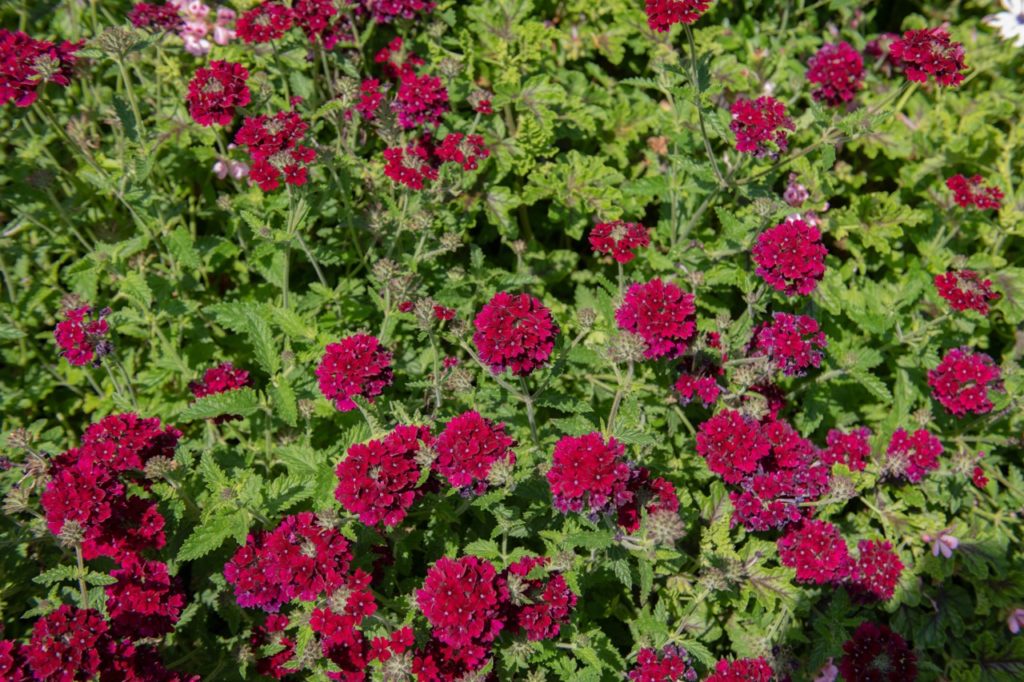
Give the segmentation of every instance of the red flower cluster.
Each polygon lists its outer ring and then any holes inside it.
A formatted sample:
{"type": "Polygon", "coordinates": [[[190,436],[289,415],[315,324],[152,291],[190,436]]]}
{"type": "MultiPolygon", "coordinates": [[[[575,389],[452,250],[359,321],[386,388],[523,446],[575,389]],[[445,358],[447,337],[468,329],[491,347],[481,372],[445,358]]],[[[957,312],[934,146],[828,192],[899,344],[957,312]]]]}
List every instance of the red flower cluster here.
{"type": "Polygon", "coordinates": [[[979,210],[1000,210],[1004,194],[1001,189],[993,185],[985,185],[982,175],[974,175],[969,179],[959,173],[946,180],[946,185],[954,194],[954,201],[962,208],[974,207],[979,210]]]}
{"type": "Polygon", "coordinates": [[[760,423],[733,410],[724,410],[701,424],[696,437],[696,449],[698,454],[705,459],[710,471],[719,475],[727,483],[737,484],[746,476],[756,471],[759,461],[770,453],[770,445],[762,433],[760,423]]]}
{"type": "Polygon", "coordinates": [[[650,243],[650,237],[647,229],[641,224],[619,220],[609,223],[597,223],[589,234],[589,241],[593,250],[597,253],[602,253],[610,255],[619,263],[625,264],[633,260],[637,249],[647,247],[650,243]]]}
{"type": "Polygon", "coordinates": [[[129,20],[136,28],[157,29],[164,31],[176,31],[182,27],[184,23],[177,8],[172,3],[165,3],[160,5],[144,2],[134,4],[128,15],[129,20]]]}
{"type": "Polygon", "coordinates": [[[405,517],[410,507],[425,491],[418,486],[421,470],[418,461],[422,447],[432,447],[432,438],[427,427],[398,425],[382,439],[353,445],[348,449],[346,458],[337,465],[336,472],[339,482],[334,495],[348,512],[358,515],[361,522],[369,526],[380,524],[389,527],[397,526],[405,517]]]}
{"type": "Polygon", "coordinates": [[[441,162],[457,163],[466,171],[476,170],[480,159],[488,158],[490,151],[486,146],[483,137],[479,135],[465,135],[461,133],[449,133],[435,150],[435,154],[441,162]]]}
{"type": "Polygon", "coordinates": [[[289,624],[289,618],[281,614],[269,614],[263,624],[255,628],[250,639],[251,646],[258,651],[263,647],[276,645],[282,649],[276,653],[258,658],[256,662],[256,670],[258,674],[277,679],[281,679],[293,672],[286,667],[293,657],[295,648],[295,641],[284,634],[289,624]]]}
{"type": "Polygon", "coordinates": [[[798,582],[818,584],[837,583],[841,582],[849,576],[852,563],[846,542],[832,523],[819,520],[808,520],[791,529],[777,541],[781,564],[796,569],[796,578],[798,582]]]}
{"type": "Polygon", "coordinates": [[[736,146],[737,151],[752,154],[758,158],[767,156],[776,157],[788,148],[788,131],[794,131],[795,127],[792,121],[786,114],[785,104],[769,96],[763,96],[753,100],[742,98],[737,100],[731,107],[732,121],[729,128],[737,135],[736,146]]]}
{"type": "Polygon", "coordinates": [[[354,107],[361,115],[365,120],[373,120],[383,101],[384,97],[379,79],[364,79],[360,84],[359,100],[354,107]]]}
{"type": "Polygon", "coordinates": [[[708,10],[712,0],[646,0],[645,8],[648,20],[648,24],[651,29],[658,32],[666,32],[675,24],[681,23],[686,24],[693,24],[708,10]]]}
{"type": "Polygon", "coordinates": [[[926,429],[918,429],[912,435],[901,428],[896,430],[891,438],[887,451],[888,462],[887,466],[893,475],[902,476],[914,483],[918,482],[929,472],[939,467],[939,457],[943,451],[943,447],[938,438],[932,435],[926,429]]]}
{"type": "Polygon", "coordinates": [[[765,324],[755,331],[753,343],[756,354],[762,354],[770,358],[773,364],[787,376],[801,376],[809,366],[819,368],[823,357],[822,349],[827,346],[827,339],[819,329],[818,322],[809,316],[784,313],[774,313],[772,324],[765,324]]]}
{"type": "Polygon", "coordinates": [[[696,311],[694,295],[685,292],[673,283],[656,278],[646,283],[634,283],[627,290],[623,302],[614,312],[619,329],[639,335],[646,343],[645,357],[649,359],[664,357],[674,358],[682,355],[688,350],[688,343],[696,333],[696,311]]]}
{"type": "Polygon", "coordinates": [[[432,0],[359,0],[364,10],[370,13],[374,21],[380,24],[390,23],[400,18],[409,19],[415,18],[418,13],[428,13],[434,10],[435,4],[432,0]]]}
{"type": "MultiPolygon", "coordinates": [[[[234,390],[253,385],[248,370],[235,368],[231,362],[224,362],[205,371],[201,380],[189,382],[189,388],[194,397],[199,398],[234,390]]],[[[241,417],[230,415],[221,415],[213,419],[214,423],[223,423],[241,417]]]]}
{"type": "Polygon", "coordinates": [[[831,106],[839,106],[852,100],[863,86],[864,67],[862,55],[848,43],[843,41],[838,43],[823,45],[808,63],[807,80],[817,85],[811,92],[815,101],[824,102],[831,106]]]}
{"type": "Polygon", "coordinates": [[[970,348],[962,347],[949,350],[936,368],[928,372],[928,382],[933,390],[932,396],[951,413],[960,418],[969,413],[980,415],[990,412],[993,406],[988,394],[990,388],[996,389],[1000,388],[1001,370],[987,354],[972,352],[970,348]]]}
{"type": "Polygon", "coordinates": [[[772,682],[772,670],[767,661],[762,658],[755,659],[737,659],[733,661],[720,660],[716,663],[715,672],[707,678],[704,682],[772,682]]]}
{"type": "Polygon", "coordinates": [[[791,218],[761,233],[752,251],[753,258],[757,265],[756,274],[771,286],[787,296],[810,295],[824,276],[827,250],[821,241],[821,234],[817,227],[813,226],[798,218],[791,218]]]}
{"type": "Polygon", "coordinates": [[[891,44],[890,53],[893,59],[897,61],[904,70],[909,80],[923,83],[927,82],[930,76],[935,78],[936,82],[944,86],[957,86],[964,80],[963,72],[966,68],[964,61],[965,47],[960,43],[952,42],[948,33],[943,27],[931,29],[909,30],[891,44]]]}
{"type": "Polygon", "coordinates": [[[700,376],[687,373],[682,373],[674,384],[675,391],[679,394],[681,403],[685,405],[690,403],[694,398],[698,398],[705,407],[709,407],[716,402],[721,392],[721,388],[713,376],[706,375],[700,376]]]}
{"type": "Polygon", "coordinates": [[[309,127],[295,111],[282,111],[271,117],[264,115],[246,118],[235,137],[235,144],[246,146],[253,161],[250,176],[263,191],[272,191],[278,187],[282,174],[286,183],[298,186],[305,184],[308,178],[307,164],[315,160],[316,154],[312,148],[302,145],[303,138],[309,127]]]}
{"type": "Polygon", "coordinates": [[[394,381],[391,368],[392,354],[384,349],[376,337],[360,334],[356,334],[327,345],[324,355],[316,371],[320,391],[339,411],[346,412],[357,408],[357,404],[351,399],[356,396],[364,398],[370,402],[394,381]]]}
{"type": "Polygon", "coordinates": [[[245,545],[239,548],[224,568],[224,577],[233,586],[239,606],[260,608],[268,612],[276,612],[283,605],[296,598],[311,601],[325,594],[331,594],[345,584],[351,558],[348,541],[335,529],[321,526],[312,512],[303,512],[283,519],[276,529],[249,535],[245,545]]]}
{"type": "Polygon", "coordinates": [[[265,1],[246,12],[238,19],[236,29],[238,37],[248,44],[257,43],[266,43],[281,38],[292,26],[294,17],[291,8],[274,1],[265,1]]]}
{"type": "Polygon", "coordinates": [[[90,320],[92,309],[89,305],[77,308],[64,310],[64,319],[57,324],[54,330],[55,339],[63,357],[73,366],[83,366],[91,363],[95,366],[99,366],[103,357],[113,351],[113,344],[106,338],[109,331],[109,326],[105,318],[110,312],[106,307],[90,320]]]}
{"type": "Polygon", "coordinates": [[[959,312],[970,310],[974,310],[986,316],[989,310],[989,303],[1000,299],[1000,294],[993,291],[991,280],[982,278],[978,273],[970,270],[952,270],[934,277],[934,284],[939,295],[950,303],[952,309],[959,312]]]}
{"type": "Polygon", "coordinates": [[[362,632],[357,629],[365,618],[376,612],[377,606],[369,586],[371,576],[357,569],[347,580],[345,585],[329,598],[327,606],[314,609],[309,620],[311,630],[318,635],[323,655],[342,671],[332,676],[333,679],[354,681],[366,679],[364,671],[368,664],[370,652],[362,632]]]}
{"type": "Polygon", "coordinates": [[[89,426],[83,434],[81,451],[116,472],[135,471],[141,472],[153,457],[172,459],[182,433],[171,425],[162,430],[159,418],[142,418],[133,413],[110,415],[89,426]]]}
{"type": "Polygon", "coordinates": [[[213,60],[208,68],[198,68],[188,87],[187,101],[190,115],[195,122],[203,126],[220,125],[225,126],[231,123],[236,107],[245,107],[251,100],[251,93],[246,84],[249,75],[247,70],[239,64],[220,60],[213,60]]]}
{"type": "Polygon", "coordinates": [[[865,427],[860,427],[845,433],[836,429],[829,430],[826,438],[827,448],[821,452],[822,461],[826,464],[842,463],[852,471],[861,471],[865,469],[867,459],[871,453],[870,443],[871,431],[865,427]]]}
{"type": "Polygon", "coordinates": [[[415,190],[422,190],[426,182],[437,180],[438,176],[437,170],[434,166],[430,150],[424,144],[412,143],[405,147],[395,147],[386,149],[382,152],[385,160],[385,175],[395,182],[415,190]]]}
{"type": "Polygon", "coordinates": [[[295,24],[302,29],[311,43],[321,42],[326,50],[331,51],[341,38],[343,33],[339,22],[335,22],[338,11],[334,0],[295,0],[292,9],[292,13],[295,24]]]}
{"type": "Polygon", "coordinates": [[[628,679],[634,682],[695,682],[698,678],[697,672],[692,666],[688,652],[679,646],[666,645],[663,649],[643,648],[638,652],[636,665],[628,673],[628,679]]]}
{"type": "Polygon", "coordinates": [[[875,541],[863,540],[858,543],[859,557],[853,566],[850,579],[857,592],[882,600],[891,599],[899,580],[904,566],[888,541],[875,541]]]}
{"type": "Polygon", "coordinates": [[[75,54],[85,42],[71,43],[65,40],[58,45],[48,41],[36,40],[22,32],[0,29],[0,106],[12,100],[17,107],[28,107],[37,99],[39,87],[50,81],[64,87],[69,86],[76,59],[75,54]]]}
{"type": "Polygon", "coordinates": [[[553,352],[555,338],[560,330],[553,320],[550,310],[539,300],[525,293],[516,295],[508,292],[497,292],[475,317],[474,326],[476,330],[473,339],[482,362],[489,366],[494,374],[499,374],[510,368],[515,376],[527,376],[547,362],[553,352]]]}
{"type": "Polygon", "coordinates": [[[117,582],[106,587],[106,604],[112,634],[133,638],[160,638],[173,631],[184,605],[184,596],[168,573],[166,563],[132,559],[110,573],[117,582]]]}
{"type": "Polygon", "coordinates": [[[511,466],[515,461],[515,455],[511,449],[516,443],[505,431],[505,424],[492,422],[475,411],[468,411],[448,421],[444,429],[437,437],[434,446],[437,455],[432,468],[447,480],[451,486],[479,495],[487,491],[488,477],[494,464],[501,461],[511,466]]]}
{"type": "Polygon", "coordinates": [[[505,606],[505,616],[508,629],[514,632],[523,631],[528,641],[541,641],[556,638],[562,625],[567,622],[577,602],[577,595],[571,591],[563,576],[546,568],[550,561],[545,557],[525,557],[509,565],[502,577],[507,586],[509,601],[505,606]],[[540,571],[548,571],[545,577],[529,577],[540,571]]]}
{"type": "Polygon", "coordinates": [[[902,637],[884,625],[864,621],[857,629],[852,638],[843,644],[844,654],[838,666],[840,672],[846,682],[911,682],[917,678],[916,656],[902,637]]]}
{"type": "Polygon", "coordinates": [[[405,70],[401,74],[396,97],[392,105],[401,126],[407,130],[422,126],[436,126],[440,123],[442,115],[450,109],[448,92],[438,77],[427,75],[417,75],[411,70],[405,70]]]}

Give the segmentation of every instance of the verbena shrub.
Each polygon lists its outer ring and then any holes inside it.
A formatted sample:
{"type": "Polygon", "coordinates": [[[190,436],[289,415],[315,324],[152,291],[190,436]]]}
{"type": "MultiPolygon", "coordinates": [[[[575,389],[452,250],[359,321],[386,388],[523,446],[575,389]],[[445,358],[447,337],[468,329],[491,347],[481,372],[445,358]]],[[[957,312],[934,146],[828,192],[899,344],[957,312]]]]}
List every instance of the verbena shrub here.
{"type": "Polygon", "coordinates": [[[868,681],[1024,679],[1024,559],[1021,552],[1024,316],[1024,6],[1019,2],[914,3],[663,0],[232,0],[222,5],[172,2],[32,2],[1,5],[0,404],[4,433],[0,463],[0,680],[405,680],[868,681]]]}

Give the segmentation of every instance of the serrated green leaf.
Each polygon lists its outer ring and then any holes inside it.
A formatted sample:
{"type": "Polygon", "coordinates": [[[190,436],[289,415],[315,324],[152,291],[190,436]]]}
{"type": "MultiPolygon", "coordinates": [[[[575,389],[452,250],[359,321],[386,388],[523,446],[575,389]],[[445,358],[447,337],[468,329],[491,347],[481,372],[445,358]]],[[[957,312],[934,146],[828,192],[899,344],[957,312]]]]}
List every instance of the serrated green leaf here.
{"type": "Polygon", "coordinates": [[[192,421],[200,419],[207,419],[225,415],[249,416],[259,409],[259,400],[258,395],[252,388],[244,387],[207,396],[198,399],[179,413],[177,419],[181,421],[192,421]]]}

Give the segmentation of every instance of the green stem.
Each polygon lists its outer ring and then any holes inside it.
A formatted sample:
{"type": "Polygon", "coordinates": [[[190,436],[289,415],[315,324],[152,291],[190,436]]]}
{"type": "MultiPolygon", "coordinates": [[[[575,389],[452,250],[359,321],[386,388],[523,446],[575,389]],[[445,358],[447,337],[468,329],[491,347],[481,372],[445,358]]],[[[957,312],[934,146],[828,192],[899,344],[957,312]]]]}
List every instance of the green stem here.
{"type": "Polygon", "coordinates": [[[532,439],[536,447],[540,449],[540,444],[536,422],[535,407],[525,377],[520,376],[519,379],[522,392],[520,395],[521,399],[525,402],[527,410],[527,415],[531,432],[532,439]]]}
{"type": "Polygon", "coordinates": [[[85,577],[86,573],[81,544],[75,544],[75,552],[78,572],[77,572],[80,594],[80,608],[85,609],[89,609],[89,604],[88,589],[85,577]]]}
{"type": "Polygon", "coordinates": [[[697,109],[700,129],[706,151],[720,185],[726,186],[727,182],[720,169],[712,148],[710,140],[705,125],[697,65],[697,54],[692,31],[687,23],[682,25],[689,45],[691,78],[695,93],[695,105],[697,109]]]}
{"type": "Polygon", "coordinates": [[[119,71],[126,90],[126,94],[135,119],[139,134],[140,139],[147,139],[146,130],[134,92],[131,81],[129,77],[122,58],[118,58],[117,61],[119,71]]]}
{"type": "Polygon", "coordinates": [[[630,388],[632,384],[634,372],[634,361],[628,359],[627,371],[625,380],[621,383],[614,397],[606,426],[606,433],[611,435],[614,431],[614,424],[623,398],[625,394],[630,388]]]}

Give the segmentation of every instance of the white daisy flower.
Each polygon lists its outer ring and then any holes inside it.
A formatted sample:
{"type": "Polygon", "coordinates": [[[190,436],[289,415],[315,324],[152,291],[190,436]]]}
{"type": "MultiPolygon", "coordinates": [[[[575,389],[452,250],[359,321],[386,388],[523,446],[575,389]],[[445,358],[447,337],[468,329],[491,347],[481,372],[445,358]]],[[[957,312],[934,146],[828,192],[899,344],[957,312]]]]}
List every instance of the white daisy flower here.
{"type": "Polygon", "coordinates": [[[1005,40],[1012,40],[1015,47],[1024,47],[1024,0],[1001,0],[1001,5],[1006,11],[991,15],[984,19],[984,23],[997,29],[1001,37],[1005,40]]]}

